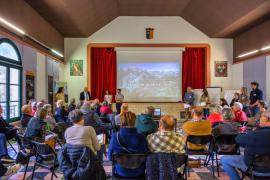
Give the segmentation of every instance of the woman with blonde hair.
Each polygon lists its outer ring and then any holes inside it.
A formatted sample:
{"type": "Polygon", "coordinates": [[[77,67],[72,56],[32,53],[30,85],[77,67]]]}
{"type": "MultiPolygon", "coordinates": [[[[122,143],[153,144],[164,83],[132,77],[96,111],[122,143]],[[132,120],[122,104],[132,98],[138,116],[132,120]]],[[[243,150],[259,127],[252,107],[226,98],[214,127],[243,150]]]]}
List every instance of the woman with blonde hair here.
{"type": "MultiPolygon", "coordinates": [[[[108,159],[111,160],[114,153],[128,153],[132,154],[141,153],[147,153],[148,151],[147,142],[144,136],[143,135],[138,133],[136,128],[135,127],[136,116],[133,112],[127,111],[128,112],[123,112],[120,117],[121,121],[120,130],[119,132],[113,134],[111,138],[109,147],[108,152],[108,159]]],[[[115,167],[116,174],[124,178],[139,177],[144,175],[145,173],[145,164],[138,168],[132,170],[123,168],[120,164],[116,164],[115,167]]]]}

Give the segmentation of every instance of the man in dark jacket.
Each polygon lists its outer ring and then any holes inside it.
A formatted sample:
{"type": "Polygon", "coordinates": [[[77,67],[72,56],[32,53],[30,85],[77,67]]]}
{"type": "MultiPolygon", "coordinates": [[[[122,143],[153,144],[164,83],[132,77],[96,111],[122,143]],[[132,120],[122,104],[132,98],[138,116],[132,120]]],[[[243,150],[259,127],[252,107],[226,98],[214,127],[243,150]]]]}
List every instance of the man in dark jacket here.
{"type": "Polygon", "coordinates": [[[153,122],[153,117],[155,109],[154,107],[150,106],[148,108],[147,106],[146,112],[145,114],[141,114],[137,116],[136,123],[136,127],[138,132],[146,136],[157,131],[158,129],[157,124],[154,120],[153,122]]]}
{"type": "Polygon", "coordinates": [[[67,180],[75,179],[86,180],[90,179],[101,180],[106,180],[106,174],[104,169],[96,155],[91,150],[89,147],[77,145],[65,144],[58,153],[58,160],[61,171],[64,173],[64,178],[67,180]]]}
{"type": "Polygon", "coordinates": [[[250,106],[252,117],[254,117],[259,111],[258,102],[261,100],[263,100],[263,93],[259,88],[259,84],[256,82],[251,82],[251,86],[252,90],[250,93],[250,99],[249,97],[250,102],[250,106]]]}
{"type": "Polygon", "coordinates": [[[81,101],[81,105],[84,101],[90,101],[91,100],[91,96],[90,92],[89,92],[87,87],[84,87],[84,92],[83,90],[80,94],[80,98],[78,99],[81,101]]]}
{"type": "MultiPolygon", "coordinates": [[[[236,170],[238,168],[242,170],[242,171],[246,171],[249,164],[256,155],[262,155],[270,152],[270,140],[269,142],[270,136],[270,112],[266,112],[261,115],[260,122],[260,127],[254,131],[249,132],[246,134],[242,134],[237,136],[236,140],[239,145],[245,148],[244,155],[245,156],[239,155],[234,155],[224,156],[221,158],[221,162],[225,171],[229,174],[230,178],[231,179],[236,180],[240,179],[240,178],[236,170]]],[[[266,175],[270,175],[270,173],[268,174],[263,174],[266,175]]],[[[260,175],[262,175],[261,172],[260,175]]]]}

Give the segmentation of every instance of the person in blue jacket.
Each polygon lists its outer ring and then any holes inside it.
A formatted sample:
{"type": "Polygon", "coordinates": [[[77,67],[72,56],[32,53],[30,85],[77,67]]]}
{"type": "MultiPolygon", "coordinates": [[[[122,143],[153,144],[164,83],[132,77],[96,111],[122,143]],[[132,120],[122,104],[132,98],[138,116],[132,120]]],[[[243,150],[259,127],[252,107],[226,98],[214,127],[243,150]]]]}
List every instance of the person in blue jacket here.
{"type": "Polygon", "coordinates": [[[194,92],[193,92],[191,87],[187,87],[187,90],[184,96],[184,102],[192,106],[194,105],[195,97],[194,92]]]}
{"type": "MultiPolygon", "coordinates": [[[[140,153],[145,154],[149,151],[146,139],[144,135],[138,133],[136,127],[135,129],[135,124],[136,116],[133,112],[127,111],[129,112],[125,112],[120,116],[121,120],[120,131],[113,134],[110,141],[108,152],[108,159],[111,160],[114,153],[129,153],[131,154],[136,153],[134,154],[140,153]]],[[[122,177],[126,178],[139,177],[144,175],[145,171],[145,164],[144,164],[140,167],[136,169],[127,169],[118,164],[115,165],[115,170],[116,174],[122,177]]]]}
{"type": "Polygon", "coordinates": [[[145,114],[141,114],[137,116],[136,123],[136,127],[138,132],[146,136],[157,131],[158,129],[157,124],[153,119],[155,108],[151,106],[149,106],[148,108],[147,106],[146,112],[145,114]]]}

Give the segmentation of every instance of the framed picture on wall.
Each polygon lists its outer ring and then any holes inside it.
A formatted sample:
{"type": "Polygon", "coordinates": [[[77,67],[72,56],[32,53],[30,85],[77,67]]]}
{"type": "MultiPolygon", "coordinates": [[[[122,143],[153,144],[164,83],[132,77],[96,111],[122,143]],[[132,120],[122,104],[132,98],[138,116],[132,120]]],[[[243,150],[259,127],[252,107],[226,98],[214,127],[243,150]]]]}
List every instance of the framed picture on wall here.
{"type": "Polygon", "coordinates": [[[215,77],[227,77],[228,75],[228,66],[227,61],[215,61],[215,77]]]}
{"type": "Polygon", "coordinates": [[[83,60],[71,60],[70,63],[70,76],[83,76],[83,60]]]}

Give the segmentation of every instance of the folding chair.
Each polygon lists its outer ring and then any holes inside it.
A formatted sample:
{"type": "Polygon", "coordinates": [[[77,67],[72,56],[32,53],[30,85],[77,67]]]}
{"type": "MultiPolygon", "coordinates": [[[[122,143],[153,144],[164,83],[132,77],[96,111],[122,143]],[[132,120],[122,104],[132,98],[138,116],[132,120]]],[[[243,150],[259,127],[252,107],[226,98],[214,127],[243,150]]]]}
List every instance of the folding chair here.
{"type": "Polygon", "coordinates": [[[123,177],[117,174],[115,167],[116,163],[117,164],[124,168],[132,170],[132,169],[136,169],[144,165],[145,165],[147,155],[145,154],[133,154],[121,153],[117,153],[112,155],[112,179],[137,179],[135,180],[141,179],[145,179],[145,173],[137,177],[123,177]]]}
{"type": "MultiPolygon", "coordinates": [[[[186,152],[188,156],[191,155],[205,155],[206,157],[205,161],[204,166],[206,166],[208,161],[208,156],[211,160],[211,164],[213,177],[215,177],[214,170],[214,164],[213,151],[213,147],[212,143],[213,137],[212,135],[205,135],[201,136],[189,135],[186,140],[186,152]],[[199,150],[193,150],[188,148],[188,142],[197,145],[204,145],[210,147],[206,150],[203,149],[199,150]]],[[[187,166],[188,174],[189,176],[189,161],[187,166]]]]}

